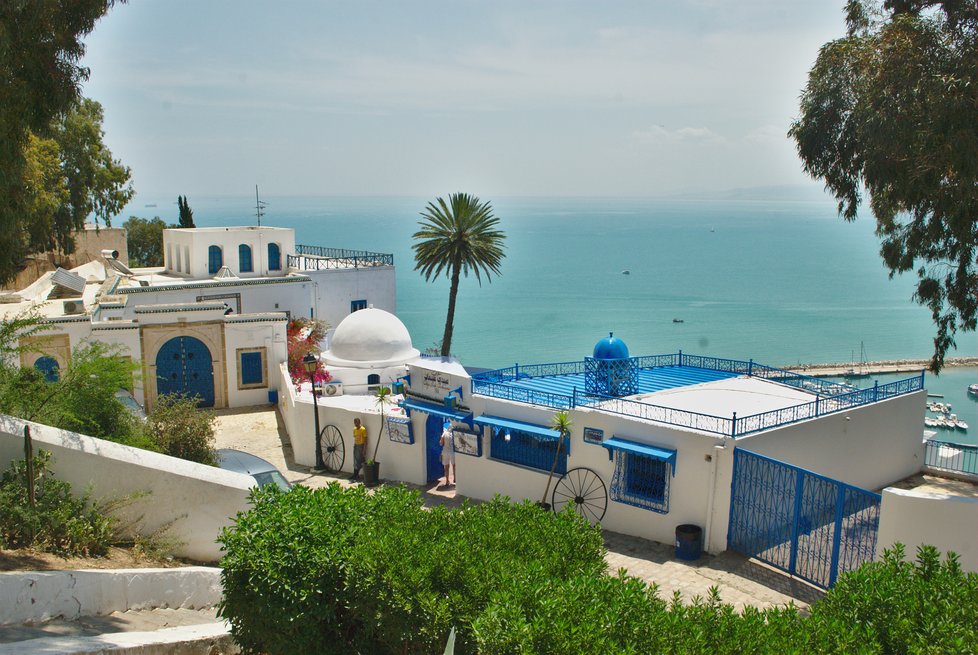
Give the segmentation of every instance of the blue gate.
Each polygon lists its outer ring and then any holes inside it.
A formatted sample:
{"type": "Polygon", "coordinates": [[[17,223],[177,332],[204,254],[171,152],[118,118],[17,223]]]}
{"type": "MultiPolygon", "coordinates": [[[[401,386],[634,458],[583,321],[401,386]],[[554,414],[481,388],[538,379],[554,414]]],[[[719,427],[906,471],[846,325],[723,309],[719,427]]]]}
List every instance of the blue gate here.
{"type": "Polygon", "coordinates": [[[429,483],[438,480],[443,474],[444,468],[441,462],[441,454],[442,448],[440,444],[440,438],[443,431],[443,426],[445,421],[444,417],[432,414],[428,418],[426,422],[426,449],[427,479],[429,483]]]}
{"type": "Polygon", "coordinates": [[[213,364],[210,351],[202,341],[193,337],[183,336],[167,340],[156,356],[157,390],[158,395],[173,394],[198,397],[198,407],[212,407],[214,403],[214,383],[213,364]]]}
{"type": "Polygon", "coordinates": [[[849,485],[773,459],[737,448],[734,457],[730,519],[728,529],[728,548],[767,563],[823,588],[832,587],[839,574],[853,570],[874,557],[879,523],[881,495],[849,485]]]}

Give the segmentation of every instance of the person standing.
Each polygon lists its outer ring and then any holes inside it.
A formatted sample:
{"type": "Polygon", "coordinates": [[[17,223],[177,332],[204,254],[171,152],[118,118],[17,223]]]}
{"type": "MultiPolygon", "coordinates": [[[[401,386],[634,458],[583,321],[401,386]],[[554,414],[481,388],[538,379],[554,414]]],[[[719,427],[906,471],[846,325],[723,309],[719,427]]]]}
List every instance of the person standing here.
{"type": "Polygon", "coordinates": [[[361,424],[360,418],[354,418],[354,426],[353,435],[354,439],[353,460],[353,473],[349,480],[352,482],[357,480],[360,469],[364,465],[367,442],[367,432],[366,427],[361,424]]]}
{"type": "Polygon", "coordinates": [[[445,470],[445,482],[446,486],[456,484],[456,476],[454,440],[450,422],[446,421],[443,425],[443,431],[440,440],[440,444],[442,447],[441,459],[445,470]]]}

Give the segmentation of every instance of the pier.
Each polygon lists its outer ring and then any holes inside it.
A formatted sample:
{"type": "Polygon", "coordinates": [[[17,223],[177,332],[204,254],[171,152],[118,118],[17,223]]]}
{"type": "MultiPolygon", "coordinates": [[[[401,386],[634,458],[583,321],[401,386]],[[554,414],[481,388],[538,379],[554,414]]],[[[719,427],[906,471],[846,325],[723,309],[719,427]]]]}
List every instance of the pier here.
{"type": "MultiPolygon", "coordinates": [[[[896,373],[918,373],[923,369],[929,369],[931,359],[910,359],[908,360],[887,360],[861,363],[838,363],[787,365],[782,368],[798,373],[818,377],[842,377],[851,371],[855,371],[863,376],[896,373]]],[[[945,368],[965,366],[978,366],[978,357],[958,357],[945,359],[945,368]]]]}

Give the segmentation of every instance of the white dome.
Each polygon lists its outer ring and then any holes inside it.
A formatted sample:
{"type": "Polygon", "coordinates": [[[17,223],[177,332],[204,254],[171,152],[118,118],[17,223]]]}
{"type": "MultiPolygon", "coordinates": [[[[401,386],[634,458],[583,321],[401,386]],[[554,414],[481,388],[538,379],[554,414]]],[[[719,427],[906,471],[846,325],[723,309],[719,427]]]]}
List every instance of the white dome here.
{"type": "Polygon", "coordinates": [[[344,365],[369,364],[373,365],[402,363],[420,356],[419,351],[413,347],[410,335],[403,323],[391,313],[376,308],[368,308],[351,313],[337,327],[330,341],[330,348],[324,355],[327,365],[344,365]]]}

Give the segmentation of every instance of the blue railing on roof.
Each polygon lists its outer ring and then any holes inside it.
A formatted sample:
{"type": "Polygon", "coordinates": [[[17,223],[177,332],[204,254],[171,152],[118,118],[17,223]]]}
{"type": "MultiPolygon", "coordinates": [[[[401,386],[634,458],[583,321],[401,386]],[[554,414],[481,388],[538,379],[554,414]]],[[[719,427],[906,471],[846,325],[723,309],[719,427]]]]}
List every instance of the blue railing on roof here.
{"type": "Polygon", "coordinates": [[[567,409],[579,406],[592,406],[599,410],[736,438],[758,432],[880,401],[885,399],[918,391],[924,389],[924,374],[906,379],[862,389],[747,361],[684,354],[680,353],[630,358],[642,369],[679,366],[723,371],[761,378],[816,394],[816,400],[807,403],[742,417],[722,417],[661,406],[629,399],[591,394],[568,395],[529,389],[509,384],[527,378],[582,374],[584,370],[584,361],[531,365],[520,365],[478,373],[472,377],[472,393],[491,397],[558,409],[567,409]]]}
{"type": "Polygon", "coordinates": [[[926,440],[925,445],[925,465],[932,468],[941,470],[974,475],[978,474],[978,446],[974,445],[932,440],[926,440]]]}
{"type": "Polygon", "coordinates": [[[393,254],[304,245],[296,244],[295,249],[296,254],[288,256],[288,267],[304,270],[321,270],[347,268],[355,268],[385,266],[394,266],[393,254]]]}

